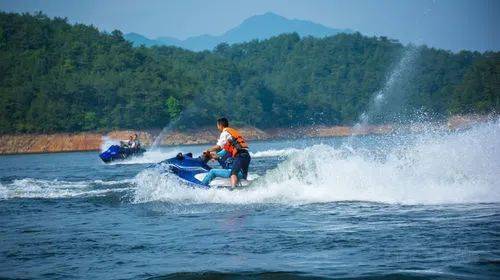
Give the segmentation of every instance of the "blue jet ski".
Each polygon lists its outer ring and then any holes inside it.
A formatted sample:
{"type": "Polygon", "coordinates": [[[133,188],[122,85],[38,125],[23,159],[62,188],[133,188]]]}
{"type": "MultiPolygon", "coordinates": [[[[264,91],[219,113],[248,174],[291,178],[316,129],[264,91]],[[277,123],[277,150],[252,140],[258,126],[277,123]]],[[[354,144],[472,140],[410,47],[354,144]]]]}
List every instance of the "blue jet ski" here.
{"type": "Polygon", "coordinates": [[[202,182],[205,174],[210,171],[211,167],[207,164],[208,160],[202,156],[197,158],[193,158],[191,153],[184,154],[180,153],[176,155],[178,156],[162,161],[154,166],[163,172],[169,172],[174,174],[180,178],[183,182],[189,185],[194,187],[209,188],[209,186],[204,185],[202,182]]]}
{"type": "MultiPolygon", "coordinates": [[[[228,188],[231,186],[229,178],[215,178],[208,186],[203,184],[202,181],[205,176],[212,168],[207,164],[210,159],[207,155],[203,155],[197,158],[193,158],[192,153],[183,154],[179,153],[177,156],[163,161],[153,166],[161,171],[159,172],[169,172],[176,175],[182,182],[190,186],[200,188],[207,189],[215,187],[220,188],[228,188]]],[[[251,182],[246,180],[240,180],[240,186],[246,186],[251,182]]]]}
{"type": "Polygon", "coordinates": [[[123,160],[129,157],[134,156],[142,155],[146,150],[142,148],[134,149],[132,148],[122,147],[119,145],[112,145],[105,151],[99,154],[99,156],[105,163],[109,163],[113,161],[119,160],[123,160]]]}

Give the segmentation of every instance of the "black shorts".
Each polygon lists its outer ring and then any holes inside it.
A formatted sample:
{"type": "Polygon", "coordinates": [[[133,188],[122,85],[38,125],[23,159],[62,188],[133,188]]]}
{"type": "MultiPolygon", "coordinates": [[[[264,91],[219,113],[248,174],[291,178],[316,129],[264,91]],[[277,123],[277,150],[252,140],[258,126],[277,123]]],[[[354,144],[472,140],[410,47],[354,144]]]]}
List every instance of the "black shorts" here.
{"type": "Polygon", "coordinates": [[[251,159],[250,155],[247,150],[240,150],[236,156],[234,160],[233,166],[231,170],[231,175],[237,175],[240,170],[243,174],[243,178],[246,179],[248,174],[248,170],[251,159]]]}

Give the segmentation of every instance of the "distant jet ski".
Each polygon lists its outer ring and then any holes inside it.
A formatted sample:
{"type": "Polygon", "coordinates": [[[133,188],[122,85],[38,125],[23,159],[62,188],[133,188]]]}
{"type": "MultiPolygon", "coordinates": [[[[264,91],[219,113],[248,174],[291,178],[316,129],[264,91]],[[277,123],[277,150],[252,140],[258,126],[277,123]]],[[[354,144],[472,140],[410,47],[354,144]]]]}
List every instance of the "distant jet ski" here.
{"type": "Polygon", "coordinates": [[[105,163],[109,163],[113,161],[122,160],[134,156],[142,155],[146,150],[142,148],[136,149],[132,148],[122,147],[119,145],[112,145],[105,151],[99,154],[99,156],[105,163]]]}
{"type": "MultiPolygon", "coordinates": [[[[202,156],[197,158],[193,158],[191,153],[184,154],[180,153],[177,156],[163,161],[153,166],[163,172],[169,172],[174,174],[183,182],[190,186],[204,189],[215,188],[231,188],[230,178],[216,178],[211,182],[209,186],[204,185],[202,182],[205,176],[212,168],[207,164],[208,160],[202,156]]],[[[250,184],[251,180],[239,180],[237,188],[247,186],[250,184]]]]}

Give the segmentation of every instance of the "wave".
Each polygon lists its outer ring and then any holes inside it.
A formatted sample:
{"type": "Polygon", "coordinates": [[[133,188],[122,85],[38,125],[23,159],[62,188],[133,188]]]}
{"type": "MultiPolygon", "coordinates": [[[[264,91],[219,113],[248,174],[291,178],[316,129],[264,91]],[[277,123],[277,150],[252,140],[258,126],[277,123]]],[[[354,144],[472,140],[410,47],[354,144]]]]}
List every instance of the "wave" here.
{"type": "Polygon", "coordinates": [[[363,201],[404,204],[423,204],[500,202],[499,180],[500,160],[500,120],[476,126],[469,130],[450,133],[427,132],[407,140],[402,140],[403,145],[389,145],[378,148],[378,152],[374,153],[364,149],[350,149],[346,145],[336,149],[326,145],[317,145],[290,153],[290,156],[275,169],[269,171],[255,182],[251,188],[232,191],[221,189],[204,190],[187,188],[179,183],[174,176],[162,174],[154,170],[146,170],[138,174],[135,179],[134,202],[165,201],[180,203],[222,203],[235,204],[268,203],[301,204],[341,201],[363,201]]]}
{"type": "Polygon", "coordinates": [[[103,196],[111,192],[119,192],[126,191],[131,189],[133,180],[129,179],[116,181],[104,181],[100,180],[90,181],[75,181],[77,182],[54,180],[48,180],[28,178],[18,179],[9,184],[0,184],[0,199],[25,198],[46,198],[50,199],[59,198],[84,197],[95,196],[103,196]]]}
{"type": "Polygon", "coordinates": [[[251,156],[255,158],[264,157],[286,157],[299,152],[301,151],[300,149],[292,148],[289,148],[285,149],[273,149],[262,151],[254,152],[256,153],[251,153],[251,156]]]}
{"type": "Polygon", "coordinates": [[[274,279],[309,280],[313,279],[317,280],[326,279],[337,279],[362,280],[366,279],[370,280],[389,279],[415,280],[426,279],[461,278],[466,278],[461,274],[457,274],[448,272],[444,272],[436,270],[429,269],[427,270],[398,270],[394,272],[384,273],[385,272],[371,273],[368,275],[362,275],[346,276],[341,273],[332,275],[328,275],[321,274],[317,275],[297,270],[288,271],[282,270],[278,270],[237,271],[233,271],[229,272],[225,271],[193,271],[177,272],[161,275],[152,276],[147,280],[169,280],[173,279],[177,280],[194,279],[274,279]]]}

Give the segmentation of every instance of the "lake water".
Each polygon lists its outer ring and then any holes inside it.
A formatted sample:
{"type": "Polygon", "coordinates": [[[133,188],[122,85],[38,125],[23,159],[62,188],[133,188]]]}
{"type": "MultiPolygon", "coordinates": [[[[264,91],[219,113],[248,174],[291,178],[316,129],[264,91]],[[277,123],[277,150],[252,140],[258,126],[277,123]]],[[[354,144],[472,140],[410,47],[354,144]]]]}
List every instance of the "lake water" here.
{"type": "Polygon", "coordinates": [[[500,122],[494,121],[468,130],[450,133],[429,130],[418,134],[397,133],[393,135],[255,142],[250,143],[253,157],[250,172],[260,176],[250,188],[232,191],[221,189],[204,190],[186,188],[171,175],[145,168],[180,152],[200,152],[207,146],[191,146],[163,148],[119,164],[104,165],[95,152],[0,156],[0,278],[61,279],[217,279],[221,278],[256,279],[362,278],[425,279],[499,279],[500,272],[500,122]]]}

